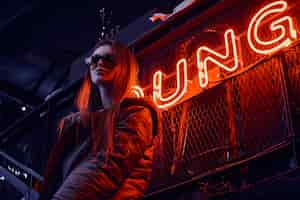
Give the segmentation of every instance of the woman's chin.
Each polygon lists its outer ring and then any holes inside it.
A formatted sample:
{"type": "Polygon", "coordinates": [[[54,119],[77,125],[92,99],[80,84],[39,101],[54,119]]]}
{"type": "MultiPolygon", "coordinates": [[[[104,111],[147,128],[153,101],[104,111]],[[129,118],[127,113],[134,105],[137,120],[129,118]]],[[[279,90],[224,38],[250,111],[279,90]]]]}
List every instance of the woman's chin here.
{"type": "Polygon", "coordinates": [[[95,82],[97,83],[95,84],[106,84],[111,82],[111,79],[110,79],[103,77],[98,77],[95,82]]]}

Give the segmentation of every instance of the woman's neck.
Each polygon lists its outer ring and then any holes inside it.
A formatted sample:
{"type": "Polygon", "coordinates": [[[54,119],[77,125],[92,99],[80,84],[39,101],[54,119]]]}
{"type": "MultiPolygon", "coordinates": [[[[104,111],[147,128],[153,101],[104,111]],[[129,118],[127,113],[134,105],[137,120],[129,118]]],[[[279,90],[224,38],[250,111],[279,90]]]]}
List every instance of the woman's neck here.
{"type": "Polygon", "coordinates": [[[105,108],[103,109],[108,109],[112,108],[113,104],[113,89],[110,87],[109,87],[102,85],[98,85],[98,87],[100,94],[101,99],[103,107],[105,108]]]}

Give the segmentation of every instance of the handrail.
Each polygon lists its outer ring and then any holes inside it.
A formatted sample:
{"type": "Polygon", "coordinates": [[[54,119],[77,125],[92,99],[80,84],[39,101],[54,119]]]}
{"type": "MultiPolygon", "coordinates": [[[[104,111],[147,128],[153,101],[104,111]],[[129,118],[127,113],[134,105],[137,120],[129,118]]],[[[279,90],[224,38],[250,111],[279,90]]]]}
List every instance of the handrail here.
{"type": "Polygon", "coordinates": [[[289,137],[289,138],[274,146],[268,148],[261,152],[254,155],[253,156],[234,161],[224,165],[222,167],[218,167],[207,171],[198,175],[194,176],[187,180],[174,185],[171,185],[162,189],[159,189],[144,195],[143,199],[152,199],[156,196],[163,193],[174,191],[174,190],[184,186],[190,185],[202,179],[211,175],[223,172],[234,167],[237,167],[242,165],[252,160],[255,160],[271,153],[275,152],[288,146],[292,143],[293,137],[289,137]]]}
{"type": "Polygon", "coordinates": [[[23,171],[28,173],[35,178],[40,181],[43,181],[43,177],[39,174],[33,170],[27,167],[21,163],[10,156],[8,155],[4,152],[0,150],[0,156],[4,157],[5,159],[9,161],[15,165],[19,168],[23,170],[23,171]]]}
{"type": "Polygon", "coordinates": [[[36,108],[22,118],[18,120],[10,126],[0,133],[0,148],[2,147],[9,142],[10,138],[11,138],[16,136],[20,134],[15,132],[21,127],[23,128],[26,122],[33,118],[37,115],[39,115],[47,109],[48,109],[49,103],[51,104],[61,98],[66,94],[70,94],[69,93],[80,85],[83,79],[84,78],[80,78],[80,79],[75,81],[71,83],[67,86],[61,89],[53,95],[36,108]]]}
{"type": "Polygon", "coordinates": [[[0,166],[0,176],[4,176],[7,181],[18,191],[22,193],[22,195],[26,196],[26,199],[35,200],[37,200],[39,196],[39,195],[35,190],[28,186],[16,177],[14,176],[10,173],[4,168],[0,166]]]}

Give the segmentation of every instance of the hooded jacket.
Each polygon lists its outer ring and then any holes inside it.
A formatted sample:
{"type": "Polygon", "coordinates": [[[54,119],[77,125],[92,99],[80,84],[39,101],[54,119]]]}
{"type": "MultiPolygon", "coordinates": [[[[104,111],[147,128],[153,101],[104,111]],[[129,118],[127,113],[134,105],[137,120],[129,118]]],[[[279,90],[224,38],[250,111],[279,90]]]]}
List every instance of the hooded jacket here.
{"type": "Polygon", "coordinates": [[[44,182],[40,185],[41,199],[55,199],[59,200],[84,199],[102,199],[120,200],[131,199],[141,199],[146,191],[151,180],[154,142],[154,138],[160,131],[159,118],[154,106],[143,100],[137,99],[126,99],[121,103],[119,111],[114,116],[113,149],[110,153],[106,153],[103,148],[99,148],[95,154],[91,154],[91,146],[93,138],[90,133],[94,131],[97,134],[101,134],[105,128],[104,123],[106,115],[105,111],[100,111],[84,113],[77,113],[69,115],[63,119],[59,131],[59,139],[51,151],[46,170],[44,182]]]}

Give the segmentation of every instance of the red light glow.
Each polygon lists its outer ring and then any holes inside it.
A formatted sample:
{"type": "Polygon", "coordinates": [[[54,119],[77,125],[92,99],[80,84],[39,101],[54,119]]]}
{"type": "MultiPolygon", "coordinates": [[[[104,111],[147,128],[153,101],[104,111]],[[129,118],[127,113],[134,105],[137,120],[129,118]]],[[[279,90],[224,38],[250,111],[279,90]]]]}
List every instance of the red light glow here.
{"type": "Polygon", "coordinates": [[[205,46],[201,46],[197,51],[197,63],[199,80],[199,84],[202,88],[206,87],[209,81],[207,69],[207,65],[208,61],[209,61],[226,70],[231,72],[235,71],[238,67],[239,64],[238,59],[238,54],[234,31],[230,29],[225,32],[224,36],[225,40],[225,45],[226,51],[225,55],[223,55],[205,46]],[[228,66],[224,64],[222,64],[229,60],[233,59],[234,63],[233,66],[228,66]]]}
{"type": "MultiPolygon", "coordinates": [[[[247,32],[247,43],[254,52],[261,55],[268,55],[288,46],[297,39],[297,32],[295,29],[292,17],[282,13],[288,10],[288,3],[281,0],[270,3],[259,10],[250,21],[247,32]],[[264,23],[269,23],[270,35],[273,39],[266,40],[259,37],[259,32],[264,23]],[[276,33],[276,37],[275,35],[271,33],[276,33]]],[[[209,62],[229,72],[233,72],[236,71],[243,61],[241,55],[237,52],[241,52],[242,47],[241,44],[237,44],[237,38],[233,29],[229,29],[224,32],[225,48],[225,54],[222,54],[206,46],[200,46],[196,52],[199,84],[201,88],[206,88],[209,82],[208,63],[209,62]]],[[[187,62],[186,58],[181,58],[176,65],[176,83],[177,83],[175,92],[166,97],[162,93],[163,83],[163,75],[161,71],[156,71],[153,76],[153,102],[160,108],[167,108],[179,102],[187,92],[188,86],[187,67],[187,62]]],[[[142,89],[135,88],[134,91],[138,97],[143,97],[143,93],[142,89]]],[[[164,93],[169,93],[169,91],[164,93]]]]}
{"type": "Polygon", "coordinates": [[[131,92],[138,98],[144,98],[144,94],[143,89],[139,86],[134,86],[131,88],[131,92]]]}
{"type": "Polygon", "coordinates": [[[167,97],[163,97],[162,94],[162,72],[160,71],[155,72],[154,76],[153,77],[153,100],[156,105],[160,108],[165,108],[173,105],[179,101],[183,96],[186,92],[188,83],[187,74],[187,63],[186,59],[183,58],[178,61],[176,65],[177,85],[176,90],[174,93],[167,97]]]}
{"type": "Polygon", "coordinates": [[[254,16],[250,22],[248,29],[247,36],[248,42],[252,50],[259,54],[270,54],[282,48],[290,45],[292,41],[297,38],[297,33],[293,25],[293,19],[289,16],[280,17],[280,18],[276,20],[272,20],[270,26],[270,30],[273,31],[280,30],[281,34],[277,38],[267,41],[262,41],[258,35],[258,31],[259,27],[263,20],[267,18],[268,16],[283,12],[287,10],[287,3],[284,1],[277,1],[267,5],[258,11],[254,16]]]}

